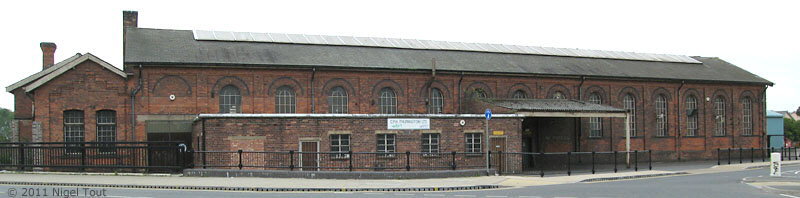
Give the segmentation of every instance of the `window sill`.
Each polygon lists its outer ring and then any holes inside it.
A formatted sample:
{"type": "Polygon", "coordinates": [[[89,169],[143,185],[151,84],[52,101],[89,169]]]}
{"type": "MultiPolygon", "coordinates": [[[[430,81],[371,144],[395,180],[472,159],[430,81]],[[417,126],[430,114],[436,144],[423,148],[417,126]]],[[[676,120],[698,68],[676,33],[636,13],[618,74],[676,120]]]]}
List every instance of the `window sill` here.
{"type": "Polygon", "coordinates": [[[675,138],[675,136],[655,136],[652,138],[675,138]]]}
{"type": "MultiPolygon", "coordinates": [[[[632,136],[629,138],[635,139],[642,138],[645,136],[632,136]]],[[[619,138],[624,139],[625,139],[625,136],[623,136],[619,138]]]]}
{"type": "Polygon", "coordinates": [[[729,136],[727,135],[713,135],[712,137],[718,138],[727,137],[729,136]]]}
{"type": "Polygon", "coordinates": [[[741,137],[761,137],[758,135],[741,135],[741,137]]]}

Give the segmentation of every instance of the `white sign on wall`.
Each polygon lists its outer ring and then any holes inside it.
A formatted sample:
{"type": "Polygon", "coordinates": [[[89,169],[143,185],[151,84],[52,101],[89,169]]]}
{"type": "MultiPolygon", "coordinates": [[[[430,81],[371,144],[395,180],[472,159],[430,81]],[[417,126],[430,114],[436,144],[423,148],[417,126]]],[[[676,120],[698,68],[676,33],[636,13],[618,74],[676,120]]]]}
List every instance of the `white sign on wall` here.
{"type": "Polygon", "coordinates": [[[394,118],[391,118],[387,119],[387,129],[392,130],[413,130],[426,129],[430,129],[430,119],[406,119],[394,118]]]}

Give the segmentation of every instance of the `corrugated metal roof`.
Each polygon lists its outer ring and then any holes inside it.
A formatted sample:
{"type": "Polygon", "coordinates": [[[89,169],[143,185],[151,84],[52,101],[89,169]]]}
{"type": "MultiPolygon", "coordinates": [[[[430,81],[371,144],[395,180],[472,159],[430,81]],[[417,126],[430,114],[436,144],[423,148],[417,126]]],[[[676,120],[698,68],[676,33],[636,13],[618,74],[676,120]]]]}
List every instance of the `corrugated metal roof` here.
{"type": "Polygon", "coordinates": [[[624,113],[626,110],[604,105],[575,100],[561,99],[484,99],[484,101],[490,104],[519,111],[550,112],[579,112],[618,113],[624,113]]]}
{"type": "MultiPolygon", "coordinates": [[[[276,66],[296,67],[301,66],[378,69],[427,70],[432,69],[432,60],[436,59],[436,69],[442,71],[456,71],[502,73],[614,77],[737,82],[773,84],[767,80],[717,58],[691,57],[703,64],[597,58],[501,53],[468,51],[407,49],[395,48],[337,45],[335,43],[357,42],[354,38],[325,36],[313,39],[323,39],[333,45],[318,45],[287,43],[213,41],[199,41],[194,39],[194,32],[187,30],[170,30],[134,28],[126,30],[125,62],[136,64],[170,64],[189,65],[193,64],[220,65],[276,66]]],[[[397,45],[406,45],[412,48],[423,48],[424,44],[417,40],[401,39],[389,41],[397,45]]],[[[252,38],[265,37],[290,42],[288,36],[277,34],[256,36],[252,38]]],[[[545,50],[540,47],[516,46],[532,53],[538,53],[545,50]]],[[[484,49],[479,45],[468,43],[459,43],[467,48],[484,49]]]]}

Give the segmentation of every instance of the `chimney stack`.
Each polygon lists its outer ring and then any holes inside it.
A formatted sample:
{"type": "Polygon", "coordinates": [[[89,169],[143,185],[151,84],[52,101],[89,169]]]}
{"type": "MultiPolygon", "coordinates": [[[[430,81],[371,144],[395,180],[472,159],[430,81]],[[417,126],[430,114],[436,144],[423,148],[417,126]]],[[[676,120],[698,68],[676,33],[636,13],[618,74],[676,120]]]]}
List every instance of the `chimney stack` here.
{"type": "Polygon", "coordinates": [[[138,27],[138,12],[136,11],[123,11],[123,28],[129,27],[133,27],[134,28],[138,27]]]}
{"type": "Polygon", "coordinates": [[[40,45],[43,55],[43,70],[44,70],[54,65],[54,58],[55,52],[57,47],[55,43],[49,42],[41,42],[40,45]]]}

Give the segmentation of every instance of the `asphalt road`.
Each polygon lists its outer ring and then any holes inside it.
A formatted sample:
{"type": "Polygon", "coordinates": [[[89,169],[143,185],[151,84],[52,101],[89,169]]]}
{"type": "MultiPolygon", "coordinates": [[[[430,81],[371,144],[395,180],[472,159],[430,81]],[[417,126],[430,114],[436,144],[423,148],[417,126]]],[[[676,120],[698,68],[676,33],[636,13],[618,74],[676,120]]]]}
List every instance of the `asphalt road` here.
{"type": "MultiPolygon", "coordinates": [[[[115,188],[91,188],[87,189],[72,187],[30,186],[16,186],[0,185],[0,197],[11,197],[11,193],[17,197],[25,197],[22,193],[37,193],[41,196],[43,192],[52,197],[54,193],[69,193],[78,193],[66,195],[89,196],[93,191],[96,195],[101,193],[107,197],[323,197],[327,198],[342,197],[455,197],[463,198],[470,197],[510,198],[517,197],[523,198],[548,197],[581,197],[588,198],[611,197],[721,197],[729,198],[734,197],[786,197],[778,194],[770,193],[741,182],[742,178],[768,175],[768,169],[758,169],[719,173],[675,176],[604,182],[538,186],[521,188],[472,191],[442,192],[350,192],[328,193],[293,193],[249,192],[203,191],[181,190],[133,189],[115,188]]],[[[785,166],[784,171],[800,170],[799,166],[785,166]]]]}

